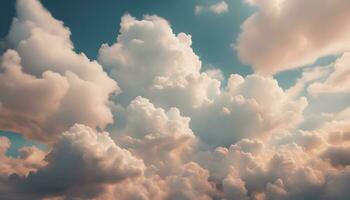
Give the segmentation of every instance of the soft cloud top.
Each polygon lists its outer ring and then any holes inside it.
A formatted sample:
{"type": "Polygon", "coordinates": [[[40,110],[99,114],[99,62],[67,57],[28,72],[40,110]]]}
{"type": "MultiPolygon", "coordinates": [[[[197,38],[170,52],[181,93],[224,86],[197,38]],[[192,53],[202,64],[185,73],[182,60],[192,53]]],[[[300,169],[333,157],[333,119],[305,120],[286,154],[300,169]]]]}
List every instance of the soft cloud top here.
{"type": "MultiPolygon", "coordinates": [[[[350,122],[349,53],[342,53],[334,63],[324,66],[304,68],[296,83],[288,89],[282,89],[273,77],[253,73],[244,77],[234,73],[224,82],[219,69],[203,70],[201,61],[192,48],[192,36],[185,33],[174,33],[169,22],[159,16],[147,15],[140,20],[127,14],[122,17],[119,34],[113,44],[102,44],[98,56],[98,61],[92,61],[82,53],[75,53],[69,29],[56,19],[36,0],[18,0],[16,5],[17,15],[12,24],[6,39],[10,47],[1,55],[0,86],[0,129],[16,131],[28,138],[47,144],[49,148],[45,151],[32,147],[22,147],[17,158],[6,155],[11,143],[7,137],[0,137],[0,199],[29,200],[107,199],[130,200],[296,200],[304,199],[341,200],[348,199],[350,182],[350,122]]],[[[249,0],[250,4],[257,6],[259,10],[244,23],[237,48],[242,59],[253,65],[258,72],[273,73],[306,64],[324,55],[340,53],[347,48],[346,32],[347,2],[341,0],[319,2],[317,9],[329,9],[330,14],[324,23],[335,22],[333,31],[320,29],[317,18],[327,12],[315,11],[316,1],[305,2],[299,1],[261,1],[249,0]],[[307,12],[296,16],[294,10],[301,10],[302,5],[307,12]],[[334,31],[341,26],[345,31],[334,31]],[[309,44],[300,43],[300,37],[309,44]]]]}

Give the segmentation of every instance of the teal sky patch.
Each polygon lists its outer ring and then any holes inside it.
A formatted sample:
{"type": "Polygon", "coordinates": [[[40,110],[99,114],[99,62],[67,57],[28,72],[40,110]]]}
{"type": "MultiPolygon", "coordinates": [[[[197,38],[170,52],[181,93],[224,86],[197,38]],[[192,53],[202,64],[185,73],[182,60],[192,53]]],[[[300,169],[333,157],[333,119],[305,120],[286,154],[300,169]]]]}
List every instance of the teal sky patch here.
{"type": "Polygon", "coordinates": [[[47,145],[43,144],[24,138],[22,135],[11,132],[5,131],[0,131],[0,137],[3,136],[7,137],[11,142],[11,145],[7,152],[7,154],[8,156],[17,157],[19,154],[18,150],[23,147],[32,146],[34,146],[45,151],[46,150],[48,149],[47,145]]]}

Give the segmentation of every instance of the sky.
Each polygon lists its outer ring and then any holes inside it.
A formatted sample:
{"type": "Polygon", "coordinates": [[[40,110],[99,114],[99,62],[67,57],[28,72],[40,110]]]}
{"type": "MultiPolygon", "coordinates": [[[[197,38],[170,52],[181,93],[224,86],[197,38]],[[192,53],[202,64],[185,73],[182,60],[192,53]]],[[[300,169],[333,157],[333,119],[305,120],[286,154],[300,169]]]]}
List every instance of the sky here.
{"type": "Polygon", "coordinates": [[[177,0],[126,1],[118,0],[97,1],[93,0],[56,1],[52,0],[3,0],[0,5],[0,199],[66,200],[70,199],[171,200],[299,200],[307,199],[344,200],[349,197],[350,175],[350,71],[350,2],[346,0],[177,0]]]}

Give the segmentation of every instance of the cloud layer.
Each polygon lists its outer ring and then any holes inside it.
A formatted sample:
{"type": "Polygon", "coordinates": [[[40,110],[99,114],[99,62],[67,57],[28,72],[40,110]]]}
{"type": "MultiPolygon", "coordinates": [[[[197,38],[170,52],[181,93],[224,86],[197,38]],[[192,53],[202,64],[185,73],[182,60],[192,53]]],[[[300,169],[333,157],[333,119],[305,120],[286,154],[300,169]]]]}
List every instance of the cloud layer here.
{"type": "MultiPolygon", "coordinates": [[[[0,199],[26,199],[61,200],[65,199],[174,200],[296,200],[304,199],[345,200],[349,197],[350,175],[350,121],[349,54],[344,53],[330,65],[306,68],[290,89],[282,89],[273,77],[253,73],[244,77],[234,73],[224,82],[220,69],[203,70],[201,61],[192,48],[192,36],[185,33],[174,33],[169,22],[159,16],[149,15],[139,19],[127,14],[122,17],[119,35],[114,43],[101,45],[97,61],[92,61],[82,53],[76,53],[70,38],[70,30],[57,20],[36,0],[18,0],[16,5],[17,13],[6,39],[10,47],[1,55],[0,86],[0,129],[16,131],[27,137],[47,144],[49,148],[46,152],[34,147],[22,147],[17,158],[9,157],[6,152],[12,143],[5,137],[0,137],[0,199]]],[[[318,13],[313,10],[315,1],[310,1],[305,9],[311,12],[298,17],[289,15],[306,2],[279,1],[248,1],[260,10],[245,22],[237,47],[242,58],[248,59],[259,72],[273,73],[309,63],[321,55],[344,52],[346,43],[338,43],[345,38],[345,32],[324,32],[316,37],[307,34],[321,29],[315,24],[318,13]],[[272,30],[283,30],[285,22],[296,26],[286,32],[278,43],[267,40],[264,36],[278,34],[272,30]],[[294,38],[296,34],[304,34],[304,39],[310,42],[310,49],[289,40],[294,38]],[[263,53],[256,51],[265,46],[265,42],[270,45],[263,53]],[[247,43],[255,40],[260,41],[252,46],[247,43]],[[279,54],[285,52],[289,55],[287,59],[279,54]],[[300,48],[304,52],[295,54],[300,48]],[[278,51],[282,46],[286,51],[278,51]]],[[[336,2],[322,2],[320,9],[331,8],[331,20],[336,21],[345,27],[343,19],[347,14],[338,14],[347,9],[347,2],[341,0],[336,2]]]]}

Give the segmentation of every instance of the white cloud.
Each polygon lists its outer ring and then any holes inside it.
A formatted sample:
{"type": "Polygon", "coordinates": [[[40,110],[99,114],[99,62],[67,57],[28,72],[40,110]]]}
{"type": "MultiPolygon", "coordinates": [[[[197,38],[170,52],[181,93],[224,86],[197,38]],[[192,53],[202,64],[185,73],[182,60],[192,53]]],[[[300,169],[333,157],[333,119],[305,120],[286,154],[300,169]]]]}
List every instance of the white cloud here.
{"type": "Polygon", "coordinates": [[[167,111],[161,108],[157,108],[147,99],[140,97],[135,98],[126,109],[126,127],[121,132],[121,136],[115,138],[121,145],[128,149],[137,156],[143,159],[147,166],[151,166],[160,174],[168,174],[174,170],[176,171],[184,162],[189,155],[194,145],[195,136],[189,126],[190,118],[181,116],[180,111],[176,108],[172,108],[167,111]]]}
{"type": "Polygon", "coordinates": [[[147,16],[142,20],[138,20],[128,15],[123,15],[121,22],[121,29],[120,34],[117,39],[116,43],[110,46],[103,44],[99,52],[99,61],[104,67],[112,69],[110,75],[118,82],[123,92],[120,96],[120,101],[125,102],[125,106],[134,98],[139,95],[143,96],[152,88],[156,86],[159,81],[171,84],[183,84],[186,82],[185,77],[191,75],[198,76],[201,63],[198,57],[193,51],[191,47],[192,41],[191,36],[184,33],[174,34],[168,22],[160,17],[154,16],[147,16]]]}
{"type": "Polygon", "coordinates": [[[210,12],[216,15],[220,15],[225,13],[229,11],[229,7],[226,1],[222,1],[209,5],[196,5],[194,11],[196,15],[198,15],[206,12],[210,12]]]}
{"type": "Polygon", "coordinates": [[[201,63],[198,57],[191,48],[191,36],[181,33],[176,36],[167,22],[160,18],[147,16],[142,20],[138,20],[127,15],[123,17],[121,25],[121,33],[118,37],[117,42],[111,46],[103,45],[100,50],[100,61],[104,66],[112,68],[111,74],[120,85],[123,92],[120,96],[119,102],[129,101],[139,95],[146,97],[157,106],[165,108],[177,107],[185,116],[189,116],[192,120],[190,124],[195,133],[211,145],[229,145],[244,137],[268,137],[272,132],[292,127],[302,119],[302,112],[307,103],[305,99],[291,100],[272,78],[266,78],[256,75],[252,75],[245,78],[238,75],[231,75],[226,88],[222,90],[220,76],[213,75],[213,71],[200,72],[201,63]],[[247,127],[243,121],[251,122],[251,126],[247,127]],[[136,49],[133,41],[138,41],[136,49]]]}
{"type": "Polygon", "coordinates": [[[109,105],[109,96],[118,91],[119,89],[115,81],[110,78],[96,61],[91,61],[83,54],[76,54],[70,38],[70,30],[63,26],[63,22],[54,19],[48,11],[36,0],[18,0],[16,6],[17,16],[13,21],[7,37],[11,46],[15,50],[9,50],[2,56],[2,71],[0,75],[1,88],[0,101],[0,115],[2,119],[0,123],[0,128],[19,132],[29,137],[52,142],[55,137],[75,123],[82,123],[90,126],[103,128],[114,120],[109,105]]]}
{"type": "Polygon", "coordinates": [[[275,80],[257,75],[251,75],[244,78],[238,75],[233,75],[229,78],[227,88],[212,104],[198,108],[192,117],[193,129],[203,139],[209,144],[220,146],[224,145],[228,146],[243,138],[257,138],[264,139],[268,138],[274,133],[292,128],[302,120],[303,116],[303,111],[307,104],[307,100],[303,97],[296,100],[291,100],[285,92],[280,88],[275,80]],[[246,123],[250,123],[248,127],[246,123]]]}

